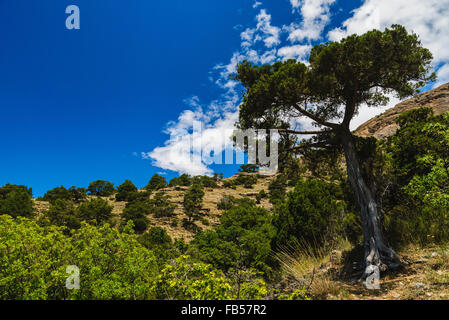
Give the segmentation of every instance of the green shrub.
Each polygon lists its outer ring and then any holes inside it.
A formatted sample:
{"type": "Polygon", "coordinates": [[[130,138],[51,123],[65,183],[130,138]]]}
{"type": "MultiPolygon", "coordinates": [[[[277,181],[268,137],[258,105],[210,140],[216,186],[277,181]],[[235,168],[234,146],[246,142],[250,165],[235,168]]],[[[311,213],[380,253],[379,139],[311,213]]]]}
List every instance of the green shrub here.
{"type": "Polygon", "coordinates": [[[214,231],[210,230],[200,233],[194,238],[192,250],[198,250],[198,257],[204,261],[220,268],[226,271],[232,268],[242,270],[252,268],[262,272],[268,276],[271,272],[270,265],[272,261],[270,243],[275,234],[275,230],[271,224],[271,216],[269,212],[256,206],[254,202],[243,199],[225,212],[220,219],[220,224],[214,231]]]}
{"type": "Polygon", "coordinates": [[[156,191],[167,187],[168,185],[166,180],[165,177],[162,176],[158,174],[154,174],[151,178],[148,184],[145,188],[147,190],[156,191]]]}
{"type": "Polygon", "coordinates": [[[116,198],[115,196],[116,201],[131,201],[135,199],[137,195],[138,189],[130,180],[125,180],[125,182],[121,184],[121,185],[117,187],[117,191],[116,198]]]}
{"type": "Polygon", "coordinates": [[[270,203],[275,204],[282,202],[285,198],[286,194],[287,180],[285,176],[284,175],[280,175],[273,179],[270,183],[268,188],[269,192],[269,195],[270,203]]]}
{"type": "Polygon", "coordinates": [[[33,202],[32,197],[32,189],[24,186],[8,184],[0,188],[0,215],[6,214],[15,217],[21,216],[24,217],[32,217],[34,214],[33,202]]]}
{"type": "Polygon", "coordinates": [[[147,217],[151,212],[151,208],[148,202],[138,201],[134,202],[128,203],[122,213],[122,225],[126,225],[129,221],[133,221],[135,231],[138,233],[143,233],[147,229],[149,222],[147,217]]]}
{"type": "Polygon", "coordinates": [[[150,209],[151,213],[157,218],[166,217],[170,217],[174,215],[174,210],[176,209],[176,205],[172,204],[169,200],[169,196],[163,194],[163,193],[159,192],[149,201],[150,209]]]}
{"type": "Polygon", "coordinates": [[[114,185],[110,182],[101,180],[96,180],[98,181],[91,182],[87,190],[90,195],[96,196],[107,197],[112,195],[115,191],[114,185]]]}
{"type": "Polygon", "coordinates": [[[40,218],[40,222],[43,222],[46,217],[50,223],[57,226],[64,227],[70,229],[77,229],[81,227],[81,221],[78,214],[73,202],[69,200],[59,199],[55,199],[50,203],[50,207],[44,214],[44,218],[40,218]]]}
{"type": "Polygon", "coordinates": [[[50,190],[46,192],[46,193],[40,200],[46,201],[51,203],[57,200],[64,200],[73,201],[79,203],[86,199],[86,195],[87,189],[83,188],[78,188],[73,186],[67,190],[64,186],[60,186],[50,190]]]}
{"type": "Polygon", "coordinates": [[[188,217],[190,223],[199,216],[202,205],[204,194],[203,186],[199,184],[194,184],[184,195],[184,199],[183,204],[185,213],[188,217]]]}
{"type": "Polygon", "coordinates": [[[173,187],[174,186],[191,186],[192,184],[192,178],[187,174],[182,174],[181,176],[173,178],[170,182],[169,185],[173,187]]]}
{"type": "Polygon", "coordinates": [[[100,198],[95,198],[81,204],[76,209],[78,217],[83,221],[91,223],[100,225],[107,222],[110,222],[112,215],[113,206],[109,205],[108,201],[104,200],[100,198]]]}
{"type": "Polygon", "coordinates": [[[84,224],[69,237],[63,234],[60,228],[53,226],[41,227],[34,221],[22,218],[14,219],[8,216],[0,216],[0,300],[50,300],[73,299],[77,300],[146,299],[155,299],[153,287],[157,273],[156,257],[151,252],[138,243],[136,237],[131,231],[131,226],[127,226],[123,233],[106,225],[99,228],[90,225],[84,224]],[[69,274],[66,273],[67,267],[73,265],[78,266],[80,274],[80,290],[68,290],[65,285],[69,274]]]}
{"type": "Polygon", "coordinates": [[[230,300],[230,294],[231,286],[220,271],[214,269],[211,265],[195,262],[191,262],[189,256],[181,256],[172,264],[166,266],[158,276],[155,286],[155,292],[158,299],[183,300],[230,300]]]}
{"type": "Polygon", "coordinates": [[[334,241],[339,236],[343,236],[347,227],[346,223],[352,220],[354,214],[347,211],[347,205],[342,199],[341,192],[338,186],[315,179],[299,180],[293,191],[289,193],[285,203],[279,205],[276,209],[273,224],[277,229],[274,245],[276,248],[293,246],[296,243],[306,243],[318,248],[327,243],[334,241]]]}

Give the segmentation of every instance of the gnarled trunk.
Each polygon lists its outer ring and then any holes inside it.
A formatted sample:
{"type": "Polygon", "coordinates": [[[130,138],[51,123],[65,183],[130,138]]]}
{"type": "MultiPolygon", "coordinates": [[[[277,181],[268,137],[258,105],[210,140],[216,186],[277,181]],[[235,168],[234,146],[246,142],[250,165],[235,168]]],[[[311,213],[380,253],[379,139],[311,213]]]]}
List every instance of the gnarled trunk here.
{"type": "Polygon", "coordinates": [[[365,265],[364,279],[374,273],[377,267],[379,271],[384,271],[390,268],[394,268],[398,267],[399,258],[393,250],[386,245],[382,231],[383,229],[381,216],[379,214],[376,202],[373,193],[366,183],[362,175],[352,136],[349,130],[341,132],[341,142],[343,147],[346,160],[348,177],[357,199],[361,212],[364,241],[365,255],[364,259],[365,265]]]}

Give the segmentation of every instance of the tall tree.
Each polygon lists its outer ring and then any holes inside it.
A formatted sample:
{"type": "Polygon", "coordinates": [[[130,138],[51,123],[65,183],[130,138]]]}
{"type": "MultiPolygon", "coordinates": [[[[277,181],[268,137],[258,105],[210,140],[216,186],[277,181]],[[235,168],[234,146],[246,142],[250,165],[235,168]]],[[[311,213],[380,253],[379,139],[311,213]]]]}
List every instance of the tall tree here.
{"type": "Polygon", "coordinates": [[[294,60],[277,62],[272,65],[257,66],[245,61],[239,64],[236,77],[246,89],[240,111],[238,126],[243,129],[253,128],[264,129],[279,129],[284,141],[295,141],[297,135],[314,135],[311,139],[292,146],[291,142],[286,150],[293,151],[328,148],[343,150],[345,157],[348,177],[360,207],[363,226],[365,253],[365,276],[372,274],[376,267],[383,271],[397,266],[398,258],[394,251],[387,245],[383,235],[382,218],[378,210],[374,194],[365,181],[361,171],[352,134],[350,128],[351,120],[358,114],[360,106],[364,104],[375,107],[388,104],[390,94],[394,94],[401,99],[415,94],[429,81],[435,79],[435,74],[430,72],[431,68],[432,55],[429,50],[423,48],[417,35],[408,33],[406,29],[398,24],[382,31],[374,30],[361,35],[352,35],[338,42],[329,42],[314,46],[311,52],[308,65],[294,60]],[[293,125],[299,117],[309,118],[318,130],[298,131],[293,125]]]}

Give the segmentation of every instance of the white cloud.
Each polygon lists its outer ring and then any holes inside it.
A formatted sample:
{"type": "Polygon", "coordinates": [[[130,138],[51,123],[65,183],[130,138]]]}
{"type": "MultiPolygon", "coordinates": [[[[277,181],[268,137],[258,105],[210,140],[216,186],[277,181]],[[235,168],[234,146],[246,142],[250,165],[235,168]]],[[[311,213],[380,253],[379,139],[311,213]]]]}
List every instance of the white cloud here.
{"type": "Polygon", "coordinates": [[[330,9],[331,5],[336,1],[334,0],[290,0],[294,12],[298,11],[301,13],[302,19],[301,24],[294,23],[284,28],[289,34],[288,39],[292,42],[300,42],[304,40],[316,40],[321,38],[324,28],[330,21],[331,14],[330,9]]]}
{"type": "Polygon", "coordinates": [[[305,59],[309,53],[313,46],[309,45],[294,45],[292,46],[287,46],[283,47],[278,50],[278,56],[282,58],[283,60],[290,59],[294,59],[305,62],[305,59]]]}
{"type": "Polygon", "coordinates": [[[439,69],[437,73],[437,83],[436,81],[435,87],[439,86],[445,83],[449,82],[449,63],[446,63],[446,64],[439,68],[439,69]]]}
{"type": "Polygon", "coordinates": [[[253,5],[254,10],[255,9],[263,4],[261,3],[263,2],[255,1],[253,5]]]}

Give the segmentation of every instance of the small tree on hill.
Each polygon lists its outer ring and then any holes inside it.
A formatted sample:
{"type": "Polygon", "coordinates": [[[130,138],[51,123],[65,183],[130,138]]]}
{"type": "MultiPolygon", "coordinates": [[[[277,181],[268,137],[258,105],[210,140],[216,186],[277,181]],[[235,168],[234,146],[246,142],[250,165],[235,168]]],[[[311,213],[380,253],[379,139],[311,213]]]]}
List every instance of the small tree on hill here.
{"type": "Polygon", "coordinates": [[[162,189],[168,186],[166,179],[162,176],[158,174],[154,174],[151,178],[148,184],[144,189],[154,191],[162,189]]]}
{"type": "Polygon", "coordinates": [[[24,217],[30,217],[34,215],[33,203],[32,196],[32,189],[23,186],[8,184],[0,188],[0,215],[9,215],[13,217],[23,216],[24,217]]]}
{"type": "Polygon", "coordinates": [[[124,180],[126,181],[119,186],[117,188],[116,200],[119,201],[130,201],[134,199],[135,199],[136,195],[135,195],[138,191],[137,187],[129,180],[124,180]]]}
{"type": "Polygon", "coordinates": [[[115,191],[114,185],[110,182],[101,180],[97,180],[97,181],[92,182],[89,184],[88,191],[90,195],[97,196],[101,196],[106,197],[112,195],[115,191]]]}
{"type": "Polygon", "coordinates": [[[112,212],[113,208],[107,201],[100,198],[95,198],[97,199],[92,199],[79,205],[77,209],[77,214],[80,220],[90,222],[90,223],[95,222],[98,226],[104,223],[109,222],[112,216],[112,212]]]}
{"type": "Polygon", "coordinates": [[[185,194],[183,204],[186,215],[188,216],[189,222],[198,217],[201,209],[202,205],[203,198],[205,193],[204,194],[203,186],[199,184],[193,184],[185,194]]]}

